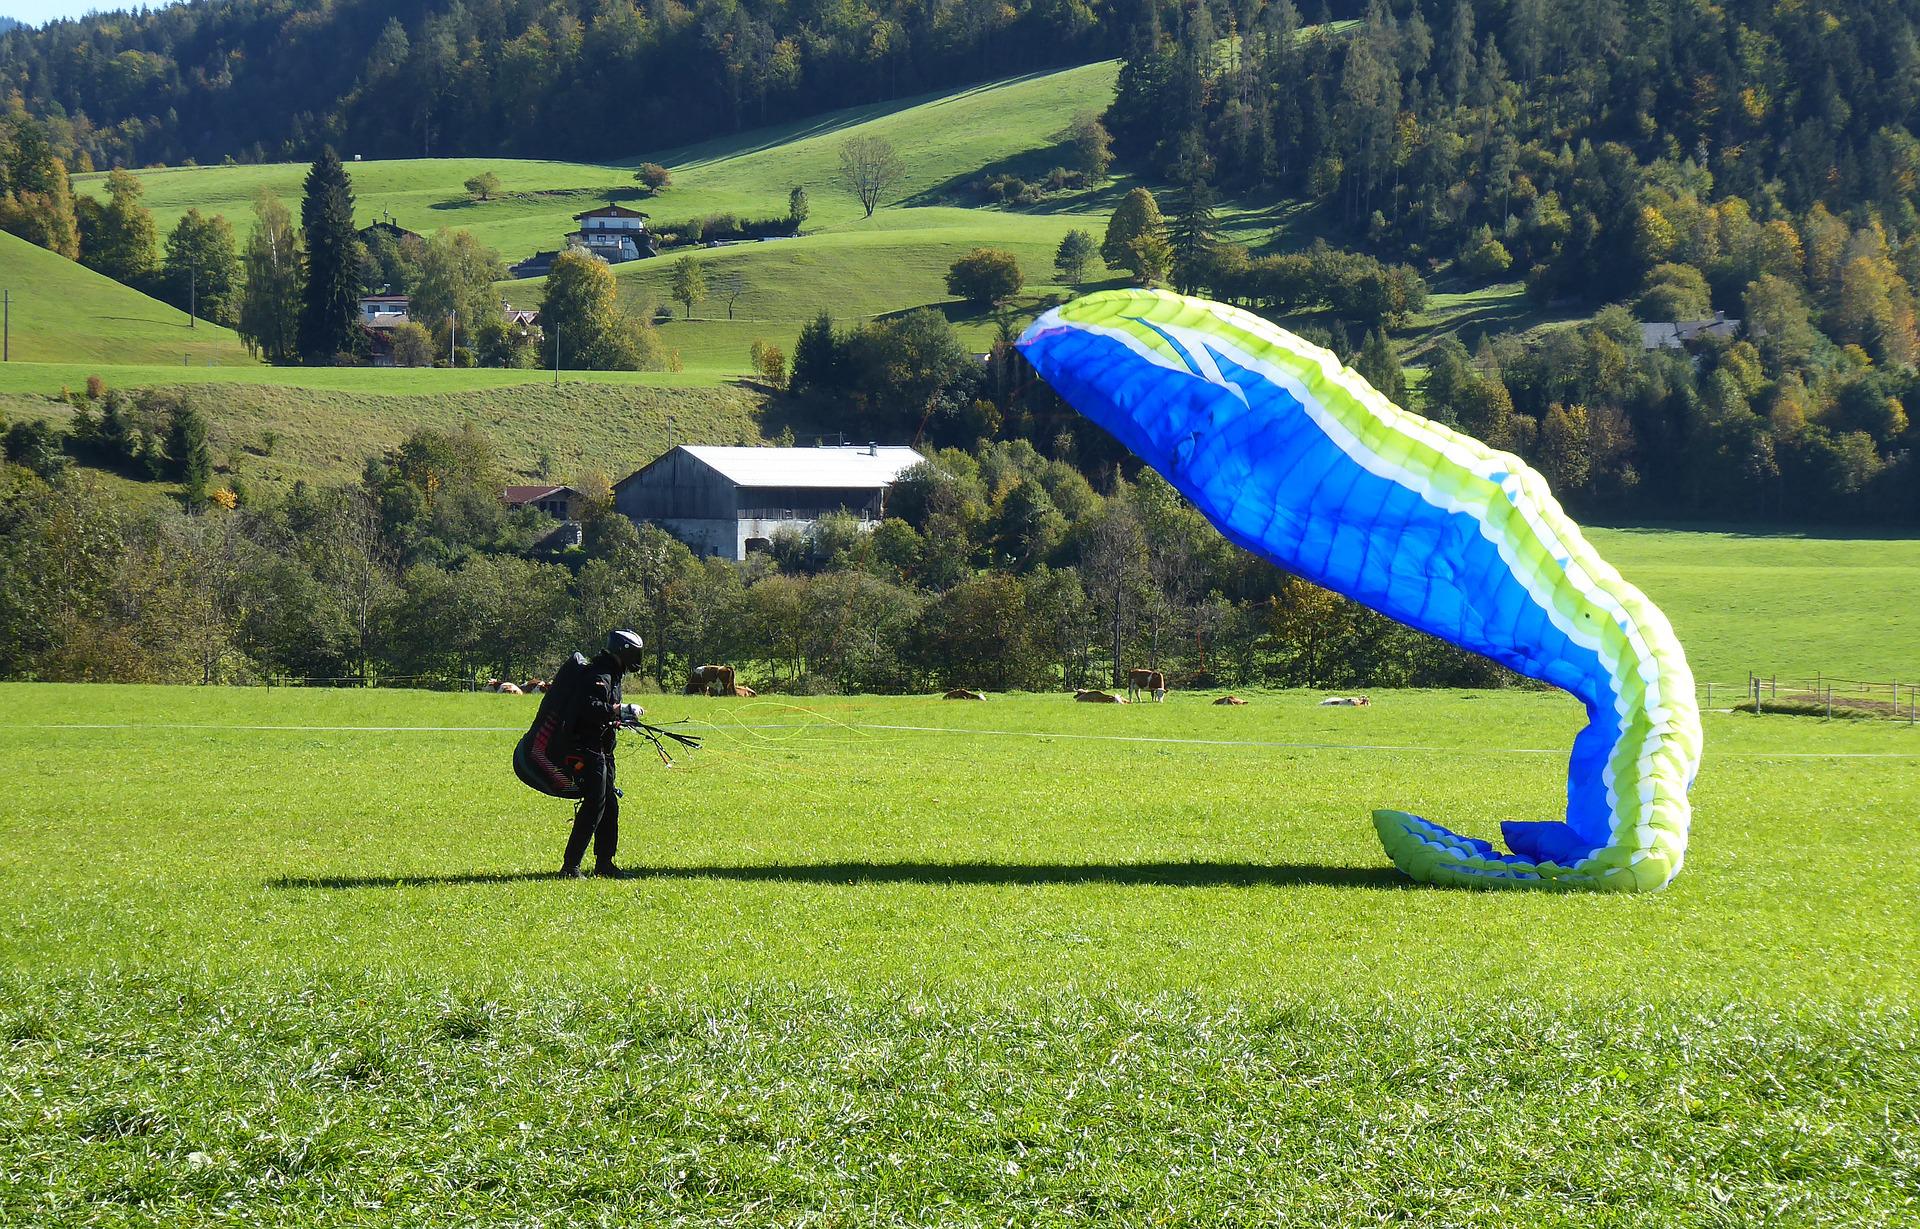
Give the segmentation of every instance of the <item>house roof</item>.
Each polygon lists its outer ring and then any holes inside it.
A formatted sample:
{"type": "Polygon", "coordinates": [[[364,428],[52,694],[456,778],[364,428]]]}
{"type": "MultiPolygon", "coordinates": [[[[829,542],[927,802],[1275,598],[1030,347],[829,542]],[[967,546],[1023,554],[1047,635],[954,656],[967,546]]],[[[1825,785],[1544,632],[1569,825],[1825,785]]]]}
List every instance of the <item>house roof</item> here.
{"type": "MultiPolygon", "coordinates": [[[[739,488],[881,489],[893,483],[907,469],[925,459],[910,447],[858,445],[785,448],[683,445],[676,448],[710,468],[739,488]]],[[[623,486],[659,460],[620,481],[623,486]]]]}
{"type": "Polygon", "coordinates": [[[371,294],[360,296],[359,302],[363,304],[370,303],[398,303],[404,305],[410,303],[410,296],[405,294],[371,294]]]}
{"type": "Polygon", "coordinates": [[[631,218],[645,219],[651,216],[643,212],[626,208],[615,204],[610,203],[605,206],[573,215],[576,221],[594,217],[631,218]]]}
{"type": "Polygon", "coordinates": [[[1724,313],[1718,313],[1714,319],[1704,320],[1641,323],[1640,328],[1643,350],[1666,349],[1677,349],[1705,337],[1734,337],[1738,335],[1742,321],[1725,317],[1724,313]]]}
{"type": "Polygon", "coordinates": [[[562,493],[578,495],[571,487],[549,484],[547,485],[513,485],[505,487],[503,495],[504,502],[513,506],[519,506],[562,493]]]}

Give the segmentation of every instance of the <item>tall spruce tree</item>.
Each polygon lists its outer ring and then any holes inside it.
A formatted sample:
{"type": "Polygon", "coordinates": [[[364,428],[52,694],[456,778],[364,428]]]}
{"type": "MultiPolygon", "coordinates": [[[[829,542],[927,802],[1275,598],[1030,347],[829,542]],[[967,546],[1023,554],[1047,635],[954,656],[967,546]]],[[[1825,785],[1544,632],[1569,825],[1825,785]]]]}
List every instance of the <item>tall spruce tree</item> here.
{"type": "Polygon", "coordinates": [[[302,220],[306,243],[306,278],[298,334],[300,352],[308,364],[330,364],[337,354],[353,350],[355,314],[358,294],[358,242],[353,220],[353,200],[350,181],[335,151],[329,145],[314,162],[305,181],[302,220]]]}
{"type": "Polygon", "coordinates": [[[1206,285],[1211,277],[1218,240],[1214,192],[1204,181],[1196,181],[1182,191],[1171,232],[1174,284],[1181,293],[1191,294],[1206,285]]]}

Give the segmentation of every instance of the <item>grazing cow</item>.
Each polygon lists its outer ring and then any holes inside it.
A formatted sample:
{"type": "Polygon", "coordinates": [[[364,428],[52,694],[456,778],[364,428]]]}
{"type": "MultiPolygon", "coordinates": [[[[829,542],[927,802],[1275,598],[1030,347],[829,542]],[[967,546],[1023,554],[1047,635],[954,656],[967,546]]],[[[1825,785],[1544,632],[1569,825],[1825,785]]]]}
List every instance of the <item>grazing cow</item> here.
{"type": "Polygon", "coordinates": [[[726,665],[703,665],[691,669],[684,691],[686,695],[732,696],[737,694],[734,668],[726,665]]]}
{"type": "Polygon", "coordinates": [[[1319,702],[1320,706],[1335,706],[1364,707],[1370,704],[1369,698],[1363,695],[1350,697],[1330,697],[1319,702]]]}
{"type": "Polygon", "coordinates": [[[945,692],[943,698],[949,700],[961,700],[984,701],[987,697],[983,693],[964,688],[957,687],[945,692]]]}
{"type": "Polygon", "coordinates": [[[1132,669],[1128,673],[1128,696],[1130,700],[1137,700],[1141,691],[1150,691],[1156,703],[1163,701],[1166,690],[1164,674],[1160,670],[1132,669]]]}
{"type": "Polygon", "coordinates": [[[1217,698],[1213,703],[1216,706],[1244,706],[1249,702],[1235,695],[1228,695],[1217,698]]]}
{"type": "Polygon", "coordinates": [[[1077,689],[1074,697],[1077,702],[1113,704],[1127,704],[1131,702],[1126,698],[1102,691],[1087,689],[1077,689]]]}

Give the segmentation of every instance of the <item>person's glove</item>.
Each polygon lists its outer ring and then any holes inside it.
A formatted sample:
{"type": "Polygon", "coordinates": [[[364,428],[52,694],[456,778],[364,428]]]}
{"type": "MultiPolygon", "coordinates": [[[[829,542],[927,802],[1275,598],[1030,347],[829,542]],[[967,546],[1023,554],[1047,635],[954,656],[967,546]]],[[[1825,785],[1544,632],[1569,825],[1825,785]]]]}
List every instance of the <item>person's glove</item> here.
{"type": "Polygon", "coordinates": [[[644,708],[630,704],[622,704],[620,711],[620,720],[623,725],[633,725],[638,723],[639,719],[645,712],[644,708]]]}

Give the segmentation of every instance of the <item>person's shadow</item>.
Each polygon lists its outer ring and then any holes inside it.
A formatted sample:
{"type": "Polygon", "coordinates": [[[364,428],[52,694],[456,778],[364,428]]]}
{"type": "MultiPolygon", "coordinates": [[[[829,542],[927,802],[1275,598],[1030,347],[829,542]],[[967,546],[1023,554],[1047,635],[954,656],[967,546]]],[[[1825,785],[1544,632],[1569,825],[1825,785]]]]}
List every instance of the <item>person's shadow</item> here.
{"type": "MultiPolygon", "coordinates": [[[[1159,862],[1099,864],[1032,864],[905,862],[832,862],[788,864],[622,867],[627,879],[708,879],[738,881],[807,883],[833,886],[898,883],[944,886],[971,884],[1034,885],[1109,884],[1198,888],[1320,886],[1393,890],[1413,887],[1411,881],[1393,868],[1281,863],[1201,862],[1159,862]]],[[[410,875],[278,877],[265,882],[272,889],[341,889],[427,887],[497,884],[558,877],[546,871],[479,871],[459,873],[410,875]]]]}

